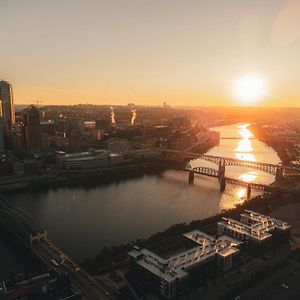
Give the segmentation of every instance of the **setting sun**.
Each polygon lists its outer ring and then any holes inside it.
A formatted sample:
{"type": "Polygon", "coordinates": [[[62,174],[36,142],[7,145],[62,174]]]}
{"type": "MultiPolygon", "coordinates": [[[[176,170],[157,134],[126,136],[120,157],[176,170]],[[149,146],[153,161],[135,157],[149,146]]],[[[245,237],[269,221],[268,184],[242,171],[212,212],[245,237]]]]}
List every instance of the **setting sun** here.
{"type": "Polygon", "coordinates": [[[265,83],[264,79],[258,76],[254,75],[247,75],[236,80],[234,84],[234,93],[237,100],[243,104],[249,105],[257,103],[266,93],[265,88],[265,83]]]}

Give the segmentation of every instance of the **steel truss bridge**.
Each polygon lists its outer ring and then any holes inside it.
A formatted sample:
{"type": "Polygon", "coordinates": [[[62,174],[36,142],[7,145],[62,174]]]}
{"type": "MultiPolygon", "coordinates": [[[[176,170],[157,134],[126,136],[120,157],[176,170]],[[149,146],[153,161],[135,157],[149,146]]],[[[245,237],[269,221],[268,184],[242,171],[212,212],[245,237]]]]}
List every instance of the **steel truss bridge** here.
{"type": "Polygon", "coordinates": [[[251,168],[265,172],[275,176],[278,178],[285,176],[300,176],[300,168],[289,167],[278,164],[273,164],[261,162],[253,161],[241,160],[233,158],[223,157],[204,154],[200,154],[191,152],[187,152],[174,150],[162,150],[162,158],[173,160],[180,160],[186,162],[186,163],[191,160],[196,159],[201,159],[210,162],[219,166],[219,172],[220,171],[225,173],[225,167],[228,166],[235,166],[251,168]],[[224,170],[220,170],[220,167],[223,168],[224,170]]]}
{"type": "Polygon", "coordinates": [[[57,272],[68,273],[71,281],[81,290],[86,299],[113,300],[115,299],[109,290],[101,284],[93,277],[87,273],[76,263],[50,241],[47,235],[47,231],[36,223],[30,216],[29,214],[20,208],[13,206],[4,196],[0,194],[0,225],[2,225],[6,228],[42,263],[49,268],[55,269],[57,272]],[[54,267],[52,261],[54,260],[58,262],[60,266],[54,267]]]}
{"type": "Polygon", "coordinates": [[[251,191],[252,189],[266,192],[270,192],[276,190],[277,188],[273,186],[258,183],[248,182],[243,181],[238,179],[227,177],[220,178],[219,173],[220,172],[216,169],[211,168],[207,167],[198,167],[192,168],[191,165],[187,165],[187,167],[183,170],[189,172],[189,183],[193,185],[194,179],[194,174],[196,174],[217,178],[219,178],[220,184],[220,191],[224,191],[225,189],[226,184],[231,184],[241,186],[247,188],[247,199],[249,199],[251,195],[251,191]]]}

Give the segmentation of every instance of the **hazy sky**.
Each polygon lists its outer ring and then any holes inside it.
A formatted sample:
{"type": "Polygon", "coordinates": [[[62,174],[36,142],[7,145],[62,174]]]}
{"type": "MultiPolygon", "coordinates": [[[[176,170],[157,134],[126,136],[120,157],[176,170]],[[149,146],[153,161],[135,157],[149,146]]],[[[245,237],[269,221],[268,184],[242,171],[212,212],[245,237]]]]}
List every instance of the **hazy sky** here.
{"type": "Polygon", "coordinates": [[[37,99],[45,104],[80,103],[108,104],[112,103],[125,104],[131,102],[139,104],[162,104],[164,100],[173,105],[189,105],[193,106],[216,105],[237,105],[236,99],[232,95],[232,87],[234,80],[246,74],[257,74],[265,78],[269,95],[262,100],[259,105],[300,106],[300,0],[99,0],[0,0],[0,78],[8,80],[13,84],[16,103],[34,103],[37,99]]]}

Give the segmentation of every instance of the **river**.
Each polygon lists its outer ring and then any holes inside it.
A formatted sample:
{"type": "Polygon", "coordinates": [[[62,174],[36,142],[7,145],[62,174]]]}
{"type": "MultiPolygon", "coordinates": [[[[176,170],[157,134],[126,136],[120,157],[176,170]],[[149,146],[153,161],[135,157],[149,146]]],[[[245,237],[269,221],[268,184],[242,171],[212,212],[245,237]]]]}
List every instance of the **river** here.
{"type": "MultiPolygon", "coordinates": [[[[245,197],[245,189],[235,186],[227,185],[224,194],[219,193],[219,185],[217,180],[209,177],[197,176],[193,186],[187,185],[187,173],[176,171],[167,171],[161,175],[145,175],[141,177],[122,181],[88,189],[80,187],[74,188],[61,188],[54,190],[47,190],[40,192],[27,192],[9,195],[9,199],[13,204],[22,208],[31,214],[35,220],[46,227],[50,238],[64,251],[78,261],[87,256],[94,256],[106,245],[115,245],[142,237],[146,237],[158,231],[162,231],[173,224],[205,218],[216,214],[223,209],[232,208],[237,203],[244,201],[245,197]]],[[[210,150],[207,154],[257,161],[276,163],[281,161],[274,150],[265,144],[255,139],[248,128],[248,124],[235,124],[216,128],[221,134],[220,144],[210,150]]],[[[7,238],[0,235],[0,280],[6,278],[12,273],[23,269],[30,270],[31,263],[29,259],[20,256],[16,245],[7,238]]],[[[271,183],[275,177],[256,170],[239,167],[226,167],[226,176],[261,183],[271,183]]],[[[194,165],[210,166],[216,168],[216,166],[201,160],[195,160],[190,163],[194,165]]],[[[252,192],[253,197],[258,192],[252,192]]]]}

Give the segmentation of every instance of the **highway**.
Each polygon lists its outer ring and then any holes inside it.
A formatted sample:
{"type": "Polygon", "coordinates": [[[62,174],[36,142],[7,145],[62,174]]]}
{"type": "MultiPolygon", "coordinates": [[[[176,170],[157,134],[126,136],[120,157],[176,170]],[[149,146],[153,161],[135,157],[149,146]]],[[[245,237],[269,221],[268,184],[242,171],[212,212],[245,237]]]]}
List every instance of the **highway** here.
{"type": "Polygon", "coordinates": [[[83,294],[85,299],[90,300],[90,299],[101,300],[111,300],[115,299],[109,290],[97,282],[96,279],[87,273],[76,263],[72,259],[67,256],[52,243],[47,240],[41,240],[31,247],[34,254],[46,265],[51,268],[54,268],[60,272],[69,274],[70,278],[73,283],[83,294]],[[59,266],[55,267],[52,262],[53,258],[57,263],[58,261],[59,266]]]}

